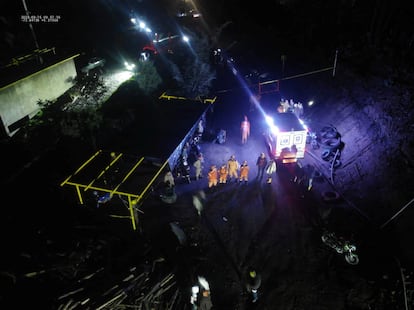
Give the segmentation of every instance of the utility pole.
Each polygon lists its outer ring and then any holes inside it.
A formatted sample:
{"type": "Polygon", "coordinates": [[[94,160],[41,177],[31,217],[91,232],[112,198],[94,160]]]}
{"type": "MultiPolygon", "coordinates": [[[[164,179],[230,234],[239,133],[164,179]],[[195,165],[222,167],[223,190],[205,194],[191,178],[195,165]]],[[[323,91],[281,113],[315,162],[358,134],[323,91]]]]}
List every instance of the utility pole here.
{"type": "MultiPolygon", "coordinates": [[[[29,17],[29,27],[31,31],[31,33],[33,37],[36,48],[38,50],[40,49],[37,41],[36,34],[35,34],[33,26],[29,17]]],[[[30,16],[30,13],[27,7],[26,2],[27,1],[23,0],[22,1],[26,15],[29,16],[30,16]]],[[[42,65],[43,64],[43,60],[41,56],[39,54],[38,57],[39,61],[42,65]]]]}
{"type": "Polygon", "coordinates": [[[338,54],[338,50],[336,50],[335,55],[334,63],[333,67],[333,71],[332,76],[335,77],[336,70],[337,60],[338,54]]]}

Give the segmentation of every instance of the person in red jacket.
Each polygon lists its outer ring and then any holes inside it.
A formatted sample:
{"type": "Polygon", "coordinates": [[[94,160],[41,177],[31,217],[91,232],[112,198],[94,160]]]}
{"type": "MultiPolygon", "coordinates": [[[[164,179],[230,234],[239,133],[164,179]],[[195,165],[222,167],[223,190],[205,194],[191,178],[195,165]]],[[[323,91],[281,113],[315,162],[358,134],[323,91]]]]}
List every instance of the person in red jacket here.
{"type": "Polygon", "coordinates": [[[267,165],[267,159],[265,153],[262,152],[259,157],[258,157],[256,162],[257,168],[257,178],[258,180],[262,180],[264,175],[265,170],[267,165]]]}

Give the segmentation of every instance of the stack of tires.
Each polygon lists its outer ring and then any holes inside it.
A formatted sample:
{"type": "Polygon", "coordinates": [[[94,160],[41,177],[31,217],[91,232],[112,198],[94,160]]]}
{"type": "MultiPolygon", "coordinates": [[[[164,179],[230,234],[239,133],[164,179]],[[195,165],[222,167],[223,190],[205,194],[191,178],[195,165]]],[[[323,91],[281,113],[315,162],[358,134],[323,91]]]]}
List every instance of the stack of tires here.
{"type": "Polygon", "coordinates": [[[339,158],[340,156],[340,149],[342,145],[341,135],[333,125],[323,127],[320,131],[320,142],[323,149],[321,156],[322,159],[331,163],[333,161],[333,167],[336,168],[340,166],[341,162],[339,158]]]}

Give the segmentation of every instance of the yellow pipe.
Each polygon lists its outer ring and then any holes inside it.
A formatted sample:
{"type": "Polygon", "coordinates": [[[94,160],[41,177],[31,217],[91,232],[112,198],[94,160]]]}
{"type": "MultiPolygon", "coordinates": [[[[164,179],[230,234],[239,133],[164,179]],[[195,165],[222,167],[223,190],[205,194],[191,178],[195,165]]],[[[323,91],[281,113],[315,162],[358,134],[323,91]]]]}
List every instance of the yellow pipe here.
{"type": "Polygon", "coordinates": [[[76,186],[76,190],[78,195],[78,197],[80,204],[83,204],[83,201],[81,193],[79,189],[79,186],[76,186]]]}
{"type": "Polygon", "coordinates": [[[115,162],[122,156],[122,153],[121,153],[111,161],[109,165],[102,170],[99,175],[88,184],[84,190],[85,191],[89,189],[95,181],[99,179],[115,162]]]}
{"type": "Polygon", "coordinates": [[[123,184],[134,171],[141,163],[144,159],[144,157],[142,157],[133,167],[126,175],[122,181],[116,186],[111,194],[111,195],[116,192],[119,187],[123,184]]]}
{"type": "Polygon", "coordinates": [[[88,160],[82,165],[71,175],[65,180],[61,183],[61,187],[62,186],[68,182],[70,178],[78,173],[91,161],[100,153],[103,152],[100,150],[98,151],[88,160]]]}
{"type": "Polygon", "coordinates": [[[215,97],[211,99],[204,99],[203,103],[208,103],[213,104],[216,100],[217,97],[215,97]]]}
{"type": "Polygon", "coordinates": [[[133,230],[136,230],[136,225],[134,213],[133,208],[133,202],[130,195],[129,197],[128,195],[128,203],[130,212],[130,216],[132,221],[133,230]]]}
{"type": "MultiPolygon", "coordinates": [[[[89,189],[92,190],[100,191],[108,193],[112,193],[113,192],[112,190],[98,187],[91,186],[89,189]]],[[[117,191],[113,193],[116,194],[126,196],[130,195],[131,196],[138,198],[140,196],[134,194],[123,192],[117,191]]],[[[85,188],[87,186],[79,183],[68,182],[65,184],[69,185],[78,186],[81,188],[85,188]]]]}
{"type": "Polygon", "coordinates": [[[152,179],[148,184],[140,195],[140,197],[133,203],[137,204],[139,202],[146,192],[150,187],[155,180],[168,163],[168,160],[165,161],[165,162],[158,171],[152,179]]]}

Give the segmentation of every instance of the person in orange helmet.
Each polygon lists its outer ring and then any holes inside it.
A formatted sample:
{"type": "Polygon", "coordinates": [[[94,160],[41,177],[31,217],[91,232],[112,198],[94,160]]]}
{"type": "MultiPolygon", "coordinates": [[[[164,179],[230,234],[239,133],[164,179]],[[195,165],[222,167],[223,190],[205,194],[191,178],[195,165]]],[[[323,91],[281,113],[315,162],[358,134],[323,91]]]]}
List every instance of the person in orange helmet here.
{"type": "Polygon", "coordinates": [[[227,166],[228,174],[230,181],[234,177],[236,181],[237,182],[239,178],[238,175],[238,171],[240,166],[238,161],[236,160],[235,155],[231,155],[231,156],[227,162],[227,166]]]}
{"type": "Polygon", "coordinates": [[[208,186],[209,188],[216,187],[218,182],[218,171],[215,165],[212,165],[208,173],[208,186]]]}
{"type": "Polygon", "coordinates": [[[242,140],[242,144],[244,144],[246,143],[248,138],[250,135],[250,123],[246,115],[245,114],[244,119],[241,123],[240,129],[241,129],[242,140]]]}
{"type": "Polygon", "coordinates": [[[219,172],[219,183],[222,184],[227,183],[227,179],[228,175],[227,165],[225,164],[224,164],[220,167],[219,172]]]}
{"type": "Polygon", "coordinates": [[[249,167],[247,161],[244,161],[240,167],[240,182],[243,182],[243,180],[246,184],[248,181],[249,167]]]}

